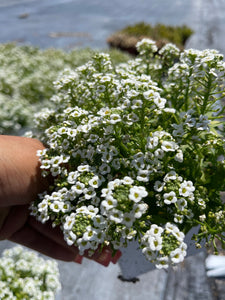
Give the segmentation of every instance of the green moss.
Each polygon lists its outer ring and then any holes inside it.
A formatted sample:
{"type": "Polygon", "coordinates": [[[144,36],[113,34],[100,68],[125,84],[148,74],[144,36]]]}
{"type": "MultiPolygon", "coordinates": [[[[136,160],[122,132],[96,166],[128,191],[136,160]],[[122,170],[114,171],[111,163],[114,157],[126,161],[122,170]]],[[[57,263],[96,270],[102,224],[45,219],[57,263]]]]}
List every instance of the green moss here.
{"type": "Polygon", "coordinates": [[[153,26],[149,24],[143,23],[145,22],[141,22],[136,24],[128,26],[110,36],[107,40],[110,47],[119,49],[127,51],[132,54],[137,54],[136,47],[137,42],[144,38],[149,38],[154,40],[159,48],[170,42],[174,44],[182,50],[183,49],[188,38],[193,34],[193,30],[186,25],[180,26],[175,26],[160,24],[160,23],[153,26]]]}
{"type": "Polygon", "coordinates": [[[152,25],[142,22],[132,25],[133,26],[128,26],[121,30],[120,33],[126,34],[128,35],[137,37],[146,36],[150,37],[155,40],[165,39],[169,41],[178,45],[184,45],[187,39],[193,34],[193,30],[185,25],[181,26],[173,26],[161,24],[160,23],[153,26],[152,25]]]}

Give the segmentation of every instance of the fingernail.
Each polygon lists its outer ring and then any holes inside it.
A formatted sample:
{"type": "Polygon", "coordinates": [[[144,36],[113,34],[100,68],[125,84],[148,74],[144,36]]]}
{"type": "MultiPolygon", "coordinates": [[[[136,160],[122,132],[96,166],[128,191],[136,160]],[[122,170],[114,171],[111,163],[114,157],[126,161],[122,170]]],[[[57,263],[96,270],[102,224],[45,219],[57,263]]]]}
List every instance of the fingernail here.
{"type": "Polygon", "coordinates": [[[109,251],[106,249],[104,250],[100,253],[96,253],[94,256],[94,260],[104,266],[108,266],[111,260],[111,255],[110,251],[109,251]]]}
{"type": "Polygon", "coordinates": [[[114,264],[116,264],[121,256],[122,256],[122,254],[120,250],[119,249],[111,259],[111,262],[114,264]]]}
{"type": "Polygon", "coordinates": [[[104,266],[108,266],[111,260],[111,255],[107,253],[102,253],[96,260],[97,262],[104,266]]]}
{"type": "Polygon", "coordinates": [[[77,254],[74,260],[74,262],[78,263],[79,264],[83,263],[82,262],[83,257],[81,255],[77,254]]]}

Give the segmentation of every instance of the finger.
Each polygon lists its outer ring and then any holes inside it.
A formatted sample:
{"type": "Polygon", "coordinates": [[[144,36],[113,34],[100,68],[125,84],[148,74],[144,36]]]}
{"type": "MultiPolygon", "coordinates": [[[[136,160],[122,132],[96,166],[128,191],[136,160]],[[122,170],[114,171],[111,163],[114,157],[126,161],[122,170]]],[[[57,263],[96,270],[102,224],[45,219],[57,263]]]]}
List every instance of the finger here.
{"type": "MultiPolygon", "coordinates": [[[[75,253],[79,253],[77,247],[67,245],[67,244],[64,239],[63,236],[61,229],[58,227],[52,228],[51,223],[47,223],[43,224],[39,222],[32,217],[28,218],[28,223],[34,228],[49,238],[50,238],[59,244],[73,251],[75,251],[75,253]]],[[[88,255],[88,251],[85,251],[84,256],[83,254],[84,257],[95,261],[100,264],[107,267],[112,260],[112,252],[109,247],[104,247],[102,250],[98,249],[92,256],[88,255]]],[[[82,258],[83,257],[79,255],[78,254],[76,258],[78,262],[81,262],[82,258]]]]}
{"type": "Polygon", "coordinates": [[[109,265],[111,261],[112,255],[111,250],[110,252],[107,248],[103,248],[102,250],[99,249],[95,251],[93,255],[90,256],[88,253],[88,251],[85,251],[84,256],[85,257],[89,259],[93,260],[104,266],[108,266],[109,265]]]}
{"type": "MultiPolygon", "coordinates": [[[[122,254],[120,250],[117,250],[114,254],[110,246],[105,246],[102,250],[98,249],[100,250],[96,252],[95,255],[98,255],[103,257],[107,255],[108,255],[109,258],[110,256],[110,262],[113,262],[111,263],[116,264],[121,256],[122,254]]],[[[101,257],[98,259],[102,259],[101,257]]]]}
{"type": "Polygon", "coordinates": [[[0,229],[0,240],[8,239],[16,232],[21,228],[23,227],[26,222],[29,215],[28,205],[21,205],[19,206],[15,206],[11,208],[0,229]]]}
{"type": "Polygon", "coordinates": [[[46,237],[65,248],[66,248],[74,253],[75,257],[73,261],[79,263],[83,262],[82,261],[82,257],[83,256],[79,255],[78,250],[76,247],[72,247],[68,245],[65,241],[61,230],[58,226],[54,228],[53,228],[51,223],[50,222],[44,223],[44,224],[38,221],[33,217],[29,217],[28,219],[28,223],[30,226],[32,228],[46,237]]]}
{"type": "Polygon", "coordinates": [[[45,255],[52,257],[52,258],[61,260],[66,261],[74,261],[78,252],[76,253],[65,247],[64,247],[53,240],[50,239],[33,228],[28,225],[25,225],[25,226],[11,236],[9,240],[20,244],[37,251],[45,255]]]}
{"type": "MultiPolygon", "coordinates": [[[[29,217],[28,220],[28,224],[37,231],[54,241],[59,244],[69,249],[74,248],[67,245],[63,237],[63,234],[59,226],[53,228],[51,222],[42,223],[39,221],[38,221],[33,217],[29,217]]],[[[74,249],[75,252],[78,252],[76,251],[78,250],[74,249]]]]}

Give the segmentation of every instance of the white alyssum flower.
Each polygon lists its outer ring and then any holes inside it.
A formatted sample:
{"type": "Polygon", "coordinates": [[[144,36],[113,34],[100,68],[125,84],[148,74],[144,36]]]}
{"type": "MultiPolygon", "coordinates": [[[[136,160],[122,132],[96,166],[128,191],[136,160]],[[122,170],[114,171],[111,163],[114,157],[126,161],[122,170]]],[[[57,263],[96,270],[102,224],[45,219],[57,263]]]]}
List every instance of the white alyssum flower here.
{"type": "Polygon", "coordinates": [[[136,203],[142,200],[142,198],[146,197],[148,193],[147,192],[145,188],[146,187],[139,186],[135,186],[131,188],[130,191],[129,195],[129,199],[135,202],[136,203]]]}
{"type": "Polygon", "coordinates": [[[54,299],[57,292],[61,287],[59,279],[59,272],[57,263],[53,260],[45,260],[36,253],[20,246],[16,246],[12,248],[4,250],[4,251],[0,260],[0,268],[3,272],[0,272],[0,295],[1,299],[38,299],[54,299]]]}
{"type": "Polygon", "coordinates": [[[166,204],[176,203],[177,201],[176,193],[172,191],[168,193],[164,193],[163,195],[165,205],[166,204]]]}

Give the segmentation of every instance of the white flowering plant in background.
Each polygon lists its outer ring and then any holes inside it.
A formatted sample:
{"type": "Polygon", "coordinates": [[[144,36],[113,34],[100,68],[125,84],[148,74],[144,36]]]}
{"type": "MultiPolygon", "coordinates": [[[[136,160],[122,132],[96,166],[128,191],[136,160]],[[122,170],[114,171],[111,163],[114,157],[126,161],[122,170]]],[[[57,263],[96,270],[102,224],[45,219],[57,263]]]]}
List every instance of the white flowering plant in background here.
{"type": "MultiPolygon", "coordinates": [[[[66,51],[52,48],[43,50],[32,46],[19,46],[14,43],[8,43],[4,44],[0,44],[0,134],[14,134],[18,135],[33,126],[33,116],[34,112],[39,111],[42,107],[53,106],[48,100],[55,92],[53,81],[57,80],[58,73],[67,67],[72,69],[88,61],[93,56],[94,51],[90,49],[74,49],[70,51],[66,51]]],[[[115,63],[128,60],[129,56],[114,50],[109,50],[110,53],[115,63]]]]}
{"type": "Polygon", "coordinates": [[[15,300],[54,300],[57,292],[61,287],[59,279],[59,272],[57,263],[53,260],[47,260],[39,256],[34,252],[26,249],[20,246],[16,246],[12,248],[4,250],[4,251],[0,260],[0,299],[15,300]]]}
{"type": "Polygon", "coordinates": [[[191,228],[199,226],[199,233],[193,236],[198,248],[204,239],[208,245],[219,239],[224,246],[225,219],[224,204],[219,193],[225,189],[224,137],[223,108],[221,102],[225,89],[224,73],[225,67],[223,56],[215,50],[196,51],[192,49],[182,52],[173,45],[168,43],[159,52],[154,41],[145,39],[136,45],[140,56],[114,67],[108,54],[97,53],[90,62],[73,70],[65,70],[54,84],[58,92],[51,99],[55,104],[56,109],[45,109],[36,115],[37,137],[45,143],[46,149],[38,152],[43,176],[51,176],[54,180],[49,190],[42,194],[31,204],[31,214],[43,223],[51,219],[53,226],[60,226],[67,244],[78,246],[81,255],[86,251],[92,253],[101,246],[110,245],[113,250],[126,246],[129,241],[136,239],[147,259],[155,264],[157,268],[166,268],[182,261],[186,254],[187,246],[184,240],[186,234],[191,228]]]}

